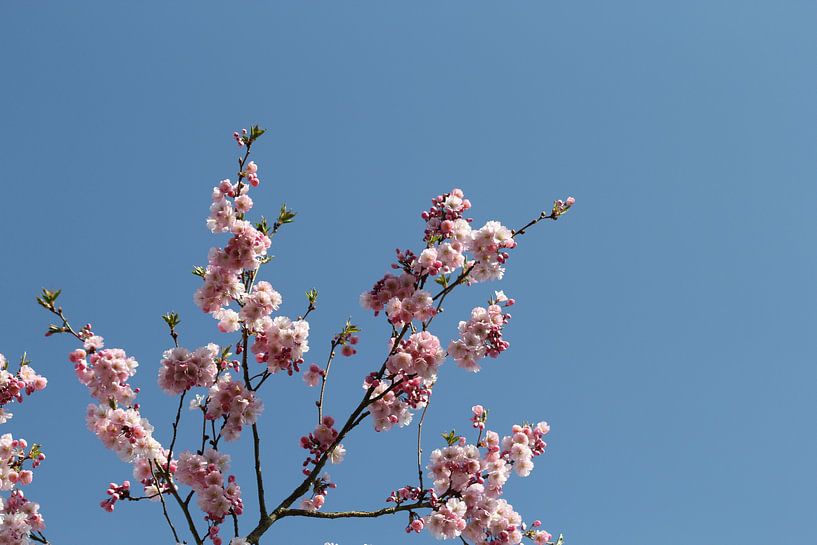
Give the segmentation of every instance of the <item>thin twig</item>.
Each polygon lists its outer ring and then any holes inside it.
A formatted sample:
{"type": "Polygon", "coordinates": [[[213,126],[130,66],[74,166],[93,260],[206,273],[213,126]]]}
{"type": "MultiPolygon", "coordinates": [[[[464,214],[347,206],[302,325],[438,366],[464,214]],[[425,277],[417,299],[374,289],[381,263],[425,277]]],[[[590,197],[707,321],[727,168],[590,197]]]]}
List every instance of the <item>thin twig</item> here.
{"type": "MultiPolygon", "coordinates": [[[[259,508],[259,525],[267,516],[267,511],[265,497],[264,484],[262,474],[260,448],[260,438],[257,424],[253,422],[252,426],[254,463],[254,467],[256,478],[257,493],[259,508]]],[[[245,325],[242,334],[242,366],[244,377],[245,385],[248,390],[252,388],[250,378],[247,353],[249,333],[245,325]]],[[[259,385],[263,383],[263,379],[259,385]]]]}
{"type": "Polygon", "coordinates": [[[169,451],[167,459],[171,461],[173,452],[177,437],[178,428],[180,420],[182,408],[184,400],[187,390],[185,390],[180,394],[179,404],[176,415],[175,420],[172,424],[173,433],[171,442],[169,447],[169,451]]]}
{"type": "Polygon", "coordinates": [[[321,376],[321,385],[319,398],[316,404],[317,405],[318,419],[318,425],[320,425],[322,418],[322,413],[325,390],[332,362],[335,356],[335,351],[339,343],[335,338],[331,343],[330,350],[326,365],[323,373],[321,376]]]}
{"type": "Polygon", "coordinates": [[[418,424],[417,439],[417,465],[419,481],[419,485],[420,491],[424,489],[422,465],[422,452],[423,452],[421,444],[423,423],[430,403],[431,398],[429,393],[429,397],[423,410],[418,424]]]}
{"type": "MultiPolygon", "coordinates": [[[[170,517],[167,510],[167,506],[163,494],[159,491],[159,497],[161,504],[164,517],[170,528],[176,543],[180,543],[179,537],[170,517]]],[[[153,467],[154,461],[149,459],[149,466],[154,480],[156,484],[157,490],[159,490],[160,482],[158,477],[155,472],[153,467]]],[[[171,460],[170,456],[168,456],[168,460],[171,460]]],[[[172,487],[172,483],[167,483],[172,487]]]]}

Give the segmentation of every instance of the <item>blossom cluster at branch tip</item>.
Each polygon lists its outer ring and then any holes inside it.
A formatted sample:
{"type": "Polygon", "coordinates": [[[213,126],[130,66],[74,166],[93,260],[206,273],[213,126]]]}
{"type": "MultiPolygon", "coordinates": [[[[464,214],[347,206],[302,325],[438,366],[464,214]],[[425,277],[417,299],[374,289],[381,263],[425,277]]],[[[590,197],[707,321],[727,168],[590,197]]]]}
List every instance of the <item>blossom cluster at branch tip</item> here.
{"type": "Polygon", "coordinates": [[[3,354],[0,354],[0,424],[5,423],[13,417],[12,413],[7,411],[5,406],[13,402],[22,403],[25,395],[31,395],[33,392],[43,390],[47,385],[47,379],[36,372],[29,364],[25,357],[22,359],[20,367],[17,372],[13,374],[8,371],[9,363],[3,354]]]}
{"type": "MultiPolygon", "coordinates": [[[[464,438],[458,438],[451,434],[448,446],[432,451],[428,466],[429,476],[434,479],[434,489],[442,498],[449,497],[443,503],[432,508],[432,513],[424,518],[424,527],[437,538],[449,539],[461,536],[477,545],[509,544],[517,545],[526,534],[538,544],[549,543],[551,535],[542,530],[527,529],[520,516],[507,501],[502,498],[503,487],[512,469],[518,476],[527,477],[533,467],[532,459],[543,453],[546,446],[542,438],[550,430],[546,422],[535,425],[514,425],[510,435],[500,439],[496,432],[487,431],[484,440],[477,445],[465,443],[464,438]]],[[[472,409],[472,421],[482,422],[486,411],[479,405],[472,409]]],[[[533,527],[537,529],[540,524],[537,520],[533,527]]]]}
{"type": "Polygon", "coordinates": [[[115,409],[107,405],[99,405],[89,404],[86,413],[86,422],[89,430],[96,434],[105,447],[113,451],[124,461],[133,462],[138,458],[143,457],[149,460],[159,459],[163,457],[163,450],[159,442],[153,438],[153,426],[134,408],[125,408],[119,407],[115,409]]]}
{"type": "Polygon", "coordinates": [[[551,216],[556,219],[568,211],[575,203],[575,198],[571,196],[564,201],[559,199],[555,201],[551,212],[551,216]]]}
{"type": "Polygon", "coordinates": [[[135,402],[136,393],[127,382],[129,378],[135,375],[138,364],[134,358],[127,355],[125,351],[118,348],[104,349],[102,337],[94,335],[85,340],[83,349],[77,349],[69,354],[69,361],[73,363],[76,375],[80,382],[88,387],[90,395],[102,403],[114,402],[120,405],[129,406],[135,402]]]}
{"type": "Polygon", "coordinates": [[[120,500],[130,498],[130,482],[126,480],[121,485],[111,482],[106,491],[108,497],[100,503],[100,507],[107,512],[111,512],[114,510],[116,502],[120,500]]]}

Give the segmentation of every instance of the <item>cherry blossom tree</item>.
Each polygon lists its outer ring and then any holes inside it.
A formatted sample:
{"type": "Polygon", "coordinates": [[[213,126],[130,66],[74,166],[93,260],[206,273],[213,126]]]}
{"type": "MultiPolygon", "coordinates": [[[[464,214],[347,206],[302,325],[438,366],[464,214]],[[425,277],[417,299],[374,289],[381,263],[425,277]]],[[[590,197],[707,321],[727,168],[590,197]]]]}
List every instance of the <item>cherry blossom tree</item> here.
{"type": "MultiPolygon", "coordinates": [[[[527,231],[544,220],[556,221],[570,209],[575,199],[556,200],[551,208],[515,230],[493,220],[476,229],[467,215],[472,205],[459,188],[436,196],[421,216],[424,223],[417,250],[397,250],[391,272],[381,277],[359,298],[362,306],[385,320],[390,335],[382,362],[361,378],[361,400],[348,415],[331,416],[324,402],[335,357],[353,357],[362,331],[349,320],[332,336],[325,364],[306,363],[310,332],[308,316],[317,309],[318,290],[307,291],[305,312],[294,318],[275,315],[283,296],[259,276],[274,238],[297,214],[283,205],[274,222],[249,220],[254,205],[250,194],[261,186],[259,166],[249,156],[264,130],[257,126],[232,135],[241,150],[235,181],[224,179],[213,188],[207,226],[213,234],[225,237],[227,243],[210,251],[207,266],[193,269],[202,282],[193,296],[197,307],[214,318],[219,341],[195,348],[179,346],[179,316],[173,312],[163,316],[173,343],[159,361],[158,386],[179,402],[165,443],[139,409],[138,390],[129,384],[139,364],[121,348],[109,348],[90,324],[74,327],[57,301],[61,291],[44,289],[37,302],[57,318],[45,335],[66,334],[77,344],[67,354],[77,377],[93,399],[86,412],[87,428],[132,469],[134,482],[110,483],[100,507],[110,513],[123,502],[156,501],[175,543],[258,544],[275,523],[286,517],[337,518],[370,518],[403,513],[406,533],[427,531],[436,537],[474,545],[517,544],[527,539],[538,545],[558,543],[535,519],[527,524],[503,495],[505,482],[513,475],[527,477],[546,448],[544,438],[550,428],[546,422],[519,424],[498,432],[487,428],[488,410],[480,405],[471,408],[472,439],[449,432],[425,460],[423,456],[423,423],[441,367],[448,358],[466,373],[474,373],[510,346],[503,334],[515,301],[499,291],[460,322],[455,338],[443,343],[431,328],[445,301],[457,289],[502,279],[511,251],[527,231]],[[417,482],[395,484],[380,510],[324,510],[334,483],[324,471],[327,464],[340,464],[348,454],[343,442],[353,432],[368,425],[378,434],[417,423],[417,482]],[[274,374],[278,380],[293,380],[297,374],[316,391],[315,413],[315,426],[299,439],[305,454],[302,481],[293,490],[271,491],[264,479],[258,421],[263,412],[262,387],[274,374]],[[230,471],[230,456],[222,451],[223,442],[242,442],[251,444],[255,483],[238,483],[230,471]],[[200,428],[197,444],[176,445],[181,425],[200,428]],[[259,512],[246,514],[242,496],[250,488],[259,512]]],[[[10,491],[0,506],[0,544],[49,543],[39,505],[24,497],[22,487],[32,482],[33,470],[46,458],[39,446],[7,434],[0,436],[0,490],[10,491]]],[[[12,418],[5,406],[46,387],[46,379],[35,372],[24,355],[13,375],[5,358],[0,355],[0,424],[12,418]]]]}

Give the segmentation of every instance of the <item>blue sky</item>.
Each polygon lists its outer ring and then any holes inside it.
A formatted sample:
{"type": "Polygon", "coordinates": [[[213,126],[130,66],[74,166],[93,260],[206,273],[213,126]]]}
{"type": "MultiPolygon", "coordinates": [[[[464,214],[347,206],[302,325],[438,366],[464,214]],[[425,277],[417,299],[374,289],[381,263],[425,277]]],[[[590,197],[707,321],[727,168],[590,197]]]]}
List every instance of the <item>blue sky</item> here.
{"type": "MultiPolygon", "coordinates": [[[[500,431],[521,420],[547,419],[553,427],[548,449],[530,478],[511,480],[506,493],[518,511],[578,545],[811,543],[817,530],[815,408],[815,232],[817,112],[817,48],[814,31],[817,4],[804,1],[638,1],[380,2],[5,2],[0,8],[2,132],[4,260],[0,272],[0,351],[13,358],[26,350],[50,387],[18,409],[7,430],[44,444],[48,456],[28,494],[42,503],[53,543],[171,543],[156,504],[126,504],[109,515],[97,507],[107,482],[127,479],[131,473],[84,428],[84,409],[89,399],[67,363],[68,339],[41,337],[49,319],[33,302],[41,286],[63,288],[65,308],[76,322],[92,321],[111,346],[122,346],[139,360],[143,410],[166,440],[174,400],[158,391],[154,381],[162,352],[170,344],[159,315],[172,309],[182,314],[181,342],[190,347],[225,339],[191,302],[197,280],[188,273],[219,242],[204,227],[211,186],[234,171],[233,130],[257,122],[270,129],[256,148],[264,185],[255,194],[256,209],[272,214],[283,201],[301,214],[275,241],[266,277],[284,296],[283,313],[298,315],[306,288],[320,289],[320,309],[313,315],[310,357],[322,361],[332,335],[349,315],[364,328],[359,357],[338,362],[328,399],[331,414],[342,415],[358,399],[360,379],[381,360],[387,329],[357,306],[358,295],[386,271],[395,246],[416,248],[423,229],[418,215],[434,195],[459,185],[472,200],[477,222],[495,218],[516,227],[556,199],[575,194],[579,204],[563,221],[539,226],[514,251],[505,281],[457,293],[434,327],[443,340],[452,337],[457,320],[499,288],[519,299],[507,334],[513,347],[476,376],[446,364],[426,424],[426,445],[453,426],[465,431],[470,406],[479,401],[491,409],[491,426],[500,431]]],[[[368,428],[347,440],[347,462],[331,469],[340,487],[330,495],[327,509],[379,508],[390,490],[414,479],[413,430],[376,434],[368,428]]],[[[297,480],[302,453],[296,439],[313,425],[313,393],[298,379],[277,378],[269,383],[262,429],[270,497],[285,496],[297,480]]],[[[403,535],[404,518],[320,523],[285,520],[268,533],[268,542],[302,545],[431,544],[433,537],[403,535]]],[[[239,445],[229,446],[253,514],[249,463],[239,445]]]]}

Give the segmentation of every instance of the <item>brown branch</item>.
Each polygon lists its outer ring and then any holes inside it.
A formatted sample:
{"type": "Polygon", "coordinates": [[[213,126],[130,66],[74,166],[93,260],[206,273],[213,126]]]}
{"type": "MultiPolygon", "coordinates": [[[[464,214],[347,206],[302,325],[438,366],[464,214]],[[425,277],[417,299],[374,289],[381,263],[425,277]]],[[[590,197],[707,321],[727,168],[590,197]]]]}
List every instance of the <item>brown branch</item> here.
{"type": "Polygon", "coordinates": [[[405,511],[410,511],[415,509],[430,508],[431,504],[427,502],[418,502],[413,504],[404,504],[386,508],[375,511],[348,511],[332,512],[310,511],[302,509],[286,509],[282,511],[278,518],[282,518],[290,516],[295,516],[330,519],[345,518],[373,518],[405,511]]]}
{"type": "MultiPolygon", "coordinates": [[[[149,459],[149,465],[153,478],[155,482],[161,504],[164,517],[171,530],[176,543],[180,543],[179,537],[170,517],[167,510],[167,506],[163,495],[159,489],[160,484],[159,479],[153,469],[154,461],[149,459]]],[[[173,486],[172,482],[167,484],[173,486]]],[[[171,456],[168,456],[168,460],[170,460],[171,456]]]]}
{"type": "Polygon", "coordinates": [[[41,531],[35,532],[37,533],[31,532],[30,537],[33,541],[47,545],[50,543],[41,531]]]}
{"type": "Polygon", "coordinates": [[[421,491],[424,489],[422,465],[422,453],[423,451],[421,445],[423,424],[430,402],[431,398],[429,393],[429,396],[418,423],[417,440],[417,465],[419,481],[419,487],[421,491]]]}
{"type": "Polygon", "coordinates": [[[335,356],[335,351],[340,342],[335,339],[333,339],[331,343],[330,350],[325,369],[321,377],[321,385],[319,398],[316,404],[317,405],[318,419],[318,425],[320,425],[322,418],[323,404],[325,391],[329,373],[330,371],[332,362],[335,356]]]}
{"type": "MultiPolygon", "coordinates": [[[[267,509],[265,499],[265,495],[261,464],[260,445],[260,438],[257,423],[252,424],[254,467],[256,477],[257,495],[259,506],[259,525],[267,516],[267,509]]],[[[248,340],[249,334],[246,326],[244,326],[242,334],[242,366],[246,388],[252,391],[248,362],[248,340]]],[[[263,381],[258,386],[262,385],[263,381]]]]}
{"type": "Polygon", "coordinates": [[[524,235],[527,229],[546,219],[557,220],[559,216],[552,212],[548,215],[544,210],[538,217],[528,222],[527,224],[520,228],[512,231],[512,238],[514,238],[518,235],[524,235]]]}
{"type": "Polygon", "coordinates": [[[182,408],[184,400],[187,390],[184,390],[180,396],[179,404],[176,415],[175,420],[172,424],[173,433],[171,443],[170,442],[169,452],[167,457],[168,461],[172,459],[173,450],[177,439],[177,435],[178,427],[180,420],[182,408]]]}

